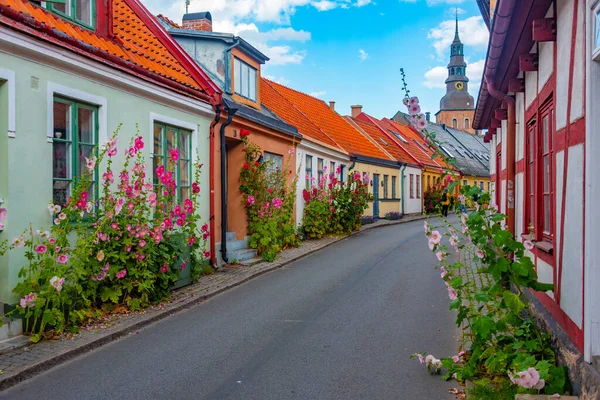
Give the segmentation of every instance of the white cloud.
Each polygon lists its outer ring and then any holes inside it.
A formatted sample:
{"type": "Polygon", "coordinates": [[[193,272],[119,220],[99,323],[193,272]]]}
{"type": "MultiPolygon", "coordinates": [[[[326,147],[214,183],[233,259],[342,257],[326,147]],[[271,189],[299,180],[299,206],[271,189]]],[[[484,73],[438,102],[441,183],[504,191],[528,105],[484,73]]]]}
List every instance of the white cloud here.
{"type": "Polygon", "coordinates": [[[428,70],[424,75],[425,79],[423,85],[428,88],[446,88],[445,80],[448,76],[448,71],[446,67],[442,66],[437,66],[428,70]]]}
{"type": "Polygon", "coordinates": [[[367,60],[369,56],[369,55],[365,50],[361,49],[359,51],[359,57],[361,61],[361,62],[367,60]]]}
{"type": "Polygon", "coordinates": [[[319,11],[327,11],[338,7],[338,3],[334,1],[324,0],[320,0],[322,1],[314,2],[312,3],[313,7],[314,7],[319,11]]]}
{"type": "Polygon", "coordinates": [[[372,0],[357,0],[356,4],[356,7],[362,7],[372,3],[372,0]]]}
{"type": "MultiPolygon", "coordinates": [[[[459,21],[459,32],[461,40],[465,45],[485,49],[488,43],[489,32],[481,16],[475,16],[459,21]]],[[[455,19],[443,21],[436,27],[431,29],[428,34],[428,38],[433,40],[433,45],[439,58],[442,58],[445,52],[449,50],[450,45],[454,39],[455,27],[455,19]]]]}
{"type": "Polygon", "coordinates": [[[428,7],[429,6],[435,6],[441,4],[460,4],[464,2],[466,0],[427,0],[428,7]]]}
{"type": "Polygon", "coordinates": [[[328,92],[323,91],[320,91],[316,92],[312,92],[308,94],[313,97],[320,98],[326,94],[328,92]]]}
{"type": "Polygon", "coordinates": [[[285,78],[283,77],[277,77],[270,75],[263,75],[264,78],[274,82],[285,86],[289,86],[291,82],[285,78]]]}
{"type": "MultiPolygon", "coordinates": [[[[424,86],[432,89],[437,88],[442,89],[446,87],[445,81],[448,76],[448,71],[446,66],[436,66],[429,69],[424,75],[425,80],[423,82],[424,86]]],[[[485,59],[483,59],[470,64],[467,61],[467,75],[469,78],[469,93],[474,96],[477,96],[485,64],[485,59]]]]}

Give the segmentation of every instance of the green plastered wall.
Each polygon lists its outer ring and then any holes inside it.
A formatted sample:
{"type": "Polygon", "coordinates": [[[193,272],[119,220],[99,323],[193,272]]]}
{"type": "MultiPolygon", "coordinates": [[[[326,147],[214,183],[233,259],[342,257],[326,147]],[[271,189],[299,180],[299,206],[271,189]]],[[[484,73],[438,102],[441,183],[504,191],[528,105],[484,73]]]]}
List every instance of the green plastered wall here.
{"type": "MultiPolygon", "coordinates": [[[[16,73],[16,138],[9,138],[3,125],[7,123],[7,85],[0,80],[0,197],[4,197],[8,214],[4,232],[0,232],[0,241],[17,237],[32,224],[34,230],[42,228],[49,229],[53,221],[46,207],[52,199],[52,144],[47,141],[48,124],[51,119],[48,113],[48,92],[49,82],[106,99],[106,122],[99,118],[100,125],[106,123],[109,138],[122,122],[119,137],[119,152],[113,163],[113,170],[118,174],[125,160],[124,151],[131,138],[137,134],[136,123],[145,143],[144,151],[149,174],[151,174],[151,129],[150,112],[197,126],[197,147],[201,161],[205,165],[200,183],[201,187],[201,205],[198,211],[201,221],[209,221],[209,128],[212,118],[206,114],[185,111],[85,78],[15,56],[0,52],[0,68],[16,73]],[[37,90],[32,83],[36,79],[40,81],[37,90]]],[[[23,249],[16,249],[0,259],[0,302],[13,303],[17,300],[11,289],[18,283],[18,273],[25,261],[23,249]]]]}

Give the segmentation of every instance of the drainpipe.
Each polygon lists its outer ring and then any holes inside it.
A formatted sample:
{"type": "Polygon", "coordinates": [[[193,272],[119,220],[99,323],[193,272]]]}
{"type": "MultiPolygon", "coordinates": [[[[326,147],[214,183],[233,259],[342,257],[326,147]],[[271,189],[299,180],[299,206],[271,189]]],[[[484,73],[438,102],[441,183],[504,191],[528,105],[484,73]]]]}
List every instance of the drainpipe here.
{"type": "MultiPolygon", "coordinates": [[[[485,79],[487,86],[488,92],[495,98],[502,101],[506,105],[508,110],[507,131],[507,145],[506,158],[507,172],[506,195],[506,200],[507,222],[509,231],[514,235],[516,233],[515,226],[515,159],[516,123],[516,112],[515,99],[511,96],[500,92],[496,89],[492,78],[486,74],[485,79]]],[[[496,168],[498,174],[502,174],[500,168],[496,168]]]]}
{"type": "Polygon", "coordinates": [[[220,127],[220,153],[221,191],[221,253],[223,261],[226,263],[228,262],[227,253],[227,240],[226,236],[227,230],[227,213],[228,209],[227,190],[226,161],[227,162],[225,135],[225,128],[230,125],[235,114],[239,110],[236,108],[232,108],[226,105],[226,110],[228,114],[227,120],[220,127]]]}
{"type": "Polygon", "coordinates": [[[400,174],[401,182],[401,206],[403,216],[405,213],[405,205],[404,186],[405,177],[404,173],[406,169],[407,165],[405,164],[403,164],[400,174]]]}
{"type": "Polygon", "coordinates": [[[215,241],[215,199],[214,201],[215,188],[215,127],[221,119],[221,104],[218,104],[215,109],[215,118],[210,126],[210,137],[209,147],[210,151],[209,160],[209,170],[210,192],[209,196],[210,208],[210,221],[209,219],[210,227],[210,243],[211,265],[216,266],[215,241]]]}

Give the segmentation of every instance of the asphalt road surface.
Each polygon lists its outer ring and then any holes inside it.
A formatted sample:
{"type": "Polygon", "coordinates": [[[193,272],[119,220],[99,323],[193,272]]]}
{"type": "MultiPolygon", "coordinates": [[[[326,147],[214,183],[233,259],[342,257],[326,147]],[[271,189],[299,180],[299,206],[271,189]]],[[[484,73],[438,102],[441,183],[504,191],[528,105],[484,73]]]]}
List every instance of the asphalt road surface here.
{"type": "Polygon", "coordinates": [[[429,250],[423,232],[423,220],[370,230],[345,240],[279,270],[251,281],[184,312],[168,318],[126,338],[94,351],[1,393],[0,399],[41,399],[52,400],[188,399],[199,400],[242,399],[246,400],[297,399],[307,400],[452,399],[446,390],[453,385],[428,374],[423,366],[408,357],[413,352],[427,351],[438,357],[456,355],[458,331],[454,324],[454,313],[448,311],[449,300],[439,273],[434,267],[437,260],[429,250]]]}

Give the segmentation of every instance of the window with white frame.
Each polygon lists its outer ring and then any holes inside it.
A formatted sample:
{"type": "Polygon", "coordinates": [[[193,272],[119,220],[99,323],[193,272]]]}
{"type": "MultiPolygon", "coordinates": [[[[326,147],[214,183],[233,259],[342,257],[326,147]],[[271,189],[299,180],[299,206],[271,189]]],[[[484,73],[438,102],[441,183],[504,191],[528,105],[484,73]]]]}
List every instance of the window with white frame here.
{"type": "Polygon", "coordinates": [[[171,150],[177,149],[179,153],[179,159],[176,164],[171,166],[177,185],[177,189],[176,198],[179,203],[186,199],[190,198],[190,191],[192,183],[192,164],[191,155],[192,151],[191,136],[192,132],[188,130],[179,128],[158,122],[154,122],[153,147],[153,183],[157,189],[161,187],[160,180],[156,173],[157,168],[162,165],[167,171],[170,167],[168,161],[171,150]]]}
{"type": "Polygon", "coordinates": [[[234,87],[235,93],[250,100],[255,101],[257,100],[257,70],[246,63],[236,58],[234,60],[234,87]]]}
{"type": "Polygon", "coordinates": [[[95,0],[53,0],[46,2],[48,9],[66,19],[83,26],[91,29],[95,29],[96,21],[96,8],[95,0]]]}
{"type": "MultiPolygon", "coordinates": [[[[55,97],[53,105],[53,204],[64,206],[82,174],[86,172],[87,161],[95,156],[95,146],[98,141],[98,107],[65,98],[55,97]]],[[[97,171],[95,171],[88,193],[88,199],[95,199],[97,190],[96,183],[97,171]]]]}

